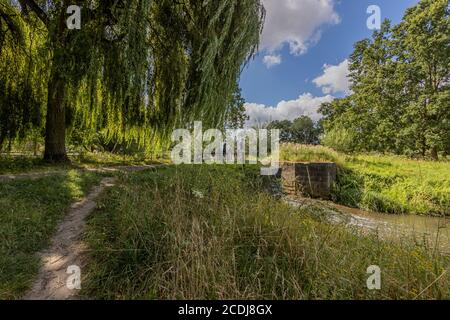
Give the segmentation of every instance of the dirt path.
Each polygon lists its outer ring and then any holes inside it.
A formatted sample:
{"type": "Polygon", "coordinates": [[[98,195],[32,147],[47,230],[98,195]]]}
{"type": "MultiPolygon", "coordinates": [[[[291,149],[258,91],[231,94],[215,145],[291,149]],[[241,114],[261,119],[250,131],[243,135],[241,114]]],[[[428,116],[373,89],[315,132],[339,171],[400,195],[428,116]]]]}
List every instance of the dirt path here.
{"type": "Polygon", "coordinates": [[[31,289],[24,297],[25,300],[58,300],[75,299],[78,292],[76,289],[70,290],[66,284],[70,274],[66,273],[69,266],[74,266],[79,267],[82,273],[84,264],[83,257],[83,253],[86,248],[81,238],[85,225],[87,216],[95,209],[96,205],[95,200],[105,188],[114,186],[116,178],[104,178],[99,186],[94,187],[92,191],[82,200],[72,205],[70,211],[59,226],[57,231],[52,239],[50,248],[43,251],[39,254],[43,262],[37,278],[31,289]]]}
{"type": "MultiPolygon", "coordinates": [[[[83,267],[85,266],[84,253],[86,249],[86,245],[82,242],[82,236],[86,223],[86,219],[96,206],[95,201],[105,188],[115,186],[116,178],[110,177],[103,178],[99,186],[94,187],[91,191],[85,198],[71,206],[70,210],[58,227],[57,231],[52,238],[50,248],[40,252],[39,255],[42,260],[43,264],[35,281],[31,289],[24,297],[25,300],[68,300],[77,298],[78,289],[70,289],[67,285],[68,280],[71,280],[74,271],[67,268],[72,267],[79,268],[82,277],[83,267]]],[[[80,169],[86,171],[106,173],[138,171],[142,171],[156,169],[162,165],[144,165],[140,166],[121,166],[87,169],[80,169]]],[[[0,176],[0,182],[22,179],[36,179],[53,175],[64,174],[66,171],[62,171],[28,173],[24,174],[0,176]]],[[[69,284],[74,283],[69,281],[69,284]]]]}

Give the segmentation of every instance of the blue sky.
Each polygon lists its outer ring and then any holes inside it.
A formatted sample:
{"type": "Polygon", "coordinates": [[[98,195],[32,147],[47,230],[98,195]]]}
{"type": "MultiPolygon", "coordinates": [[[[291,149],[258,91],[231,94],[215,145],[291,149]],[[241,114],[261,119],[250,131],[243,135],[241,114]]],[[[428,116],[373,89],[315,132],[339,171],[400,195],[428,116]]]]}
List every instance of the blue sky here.
{"type": "Polygon", "coordinates": [[[263,0],[267,11],[266,25],[262,37],[262,47],[256,58],[245,68],[241,76],[240,83],[244,97],[248,103],[250,116],[258,118],[262,112],[261,121],[295,117],[307,110],[314,114],[317,103],[330,100],[334,97],[341,97],[347,93],[342,88],[347,86],[342,76],[346,66],[344,62],[352,52],[353,44],[357,41],[370,36],[373,31],[367,28],[366,22],[370,15],[366,9],[371,5],[377,5],[381,10],[381,19],[387,18],[396,23],[400,21],[406,9],[416,4],[419,0],[263,0]],[[328,86],[319,87],[313,80],[323,76],[326,66],[331,67],[319,83],[323,84],[332,81],[328,86]],[[268,114],[263,108],[278,108],[285,111],[270,110],[268,114]],[[264,62],[265,59],[274,64],[268,67],[264,62]]]}

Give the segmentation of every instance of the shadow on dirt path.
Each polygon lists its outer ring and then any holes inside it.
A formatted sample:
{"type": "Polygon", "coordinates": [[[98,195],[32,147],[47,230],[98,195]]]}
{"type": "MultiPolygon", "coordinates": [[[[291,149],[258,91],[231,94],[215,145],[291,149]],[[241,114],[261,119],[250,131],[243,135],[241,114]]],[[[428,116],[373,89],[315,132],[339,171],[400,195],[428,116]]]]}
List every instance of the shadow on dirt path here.
{"type": "Polygon", "coordinates": [[[77,294],[77,290],[70,290],[66,283],[68,278],[67,270],[69,266],[74,266],[78,267],[82,270],[84,265],[83,256],[86,247],[82,240],[82,235],[88,215],[95,209],[96,205],[95,200],[105,188],[114,186],[116,178],[104,178],[99,186],[94,187],[90,193],[82,200],[72,205],[69,212],[60,224],[56,233],[51,240],[51,247],[39,253],[43,263],[36,280],[33,285],[31,290],[25,295],[24,300],[58,300],[75,299],[77,294]]]}

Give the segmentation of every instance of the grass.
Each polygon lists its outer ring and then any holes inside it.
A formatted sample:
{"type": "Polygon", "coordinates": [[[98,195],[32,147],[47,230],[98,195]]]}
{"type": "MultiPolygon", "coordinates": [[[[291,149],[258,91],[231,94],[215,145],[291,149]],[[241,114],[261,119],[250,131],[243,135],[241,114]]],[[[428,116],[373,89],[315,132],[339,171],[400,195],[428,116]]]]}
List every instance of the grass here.
{"type": "Polygon", "coordinates": [[[84,273],[82,294],[86,297],[101,299],[413,299],[450,299],[449,278],[444,272],[449,270],[449,260],[410,243],[399,244],[379,240],[376,235],[363,237],[357,231],[331,225],[311,216],[308,212],[296,209],[272,197],[265,192],[271,182],[261,177],[257,167],[227,166],[205,166],[170,167],[153,172],[143,172],[122,176],[119,184],[105,192],[96,211],[89,220],[86,236],[90,249],[88,269],[84,273]],[[367,268],[372,265],[379,265],[382,271],[382,290],[369,291],[366,286],[367,268]]]}
{"type": "Polygon", "coordinates": [[[288,144],[283,144],[280,150],[280,156],[281,160],[285,161],[302,162],[334,162],[341,166],[343,165],[343,159],[341,155],[337,152],[330,148],[322,146],[306,145],[295,144],[291,143],[286,143],[288,144]]]}
{"type": "Polygon", "coordinates": [[[75,170],[70,170],[63,175],[42,178],[37,180],[23,180],[4,183],[0,183],[0,299],[19,299],[30,286],[39,269],[40,263],[39,258],[34,254],[49,245],[49,240],[55,229],[57,224],[63,217],[67,211],[70,204],[83,197],[92,186],[99,183],[99,175],[91,173],[81,173],[75,170]]]}
{"type": "Polygon", "coordinates": [[[133,156],[108,153],[94,152],[96,153],[86,152],[78,155],[68,155],[72,163],[64,164],[51,164],[43,161],[42,156],[36,157],[28,155],[4,156],[0,156],[0,174],[16,174],[30,172],[64,171],[71,169],[93,168],[126,165],[139,165],[154,164],[169,161],[164,158],[150,158],[142,154],[138,154],[133,156]]]}
{"type": "Polygon", "coordinates": [[[44,162],[41,157],[37,157],[26,155],[22,155],[18,156],[0,156],[0,175],[9,174],[19,174],[33,171],[34,172],[62,171],[77,168],[72,164],[59,164],[57,165],[44,162]]]}
{"type": "Polygon", "coordinates": [[[123,155],[104,152],[105,153],[97,152],[94,153],[90,152],[86,152],[77,156],[73,156],[72,158],[75,164],[82,166],[92,167],[111,166],[116,166],[125,165],[129,166],[136,165],[136,166],[141,165],[157,164],[162,162],[167,163],[169,158],[165,157],[155,157],[148,156],[142,153],[138,153],[134,155],[123,155]]]}
{"type": "Polygon", "coordinates": [[[291,145],[282,145],[281,156],[283,160],[294,161],[332,161],[337,163],[339,167],[338,179],[334,194],[334,200],[342,204],[363,209],[382,212],[404,214],[443,215],[450,215],[450,161],[443,161],[437,162],[421,160],[414,160],[399,156],[379,155],[348,155],[340,154],[329,148],[318,146],[291,145]]]}

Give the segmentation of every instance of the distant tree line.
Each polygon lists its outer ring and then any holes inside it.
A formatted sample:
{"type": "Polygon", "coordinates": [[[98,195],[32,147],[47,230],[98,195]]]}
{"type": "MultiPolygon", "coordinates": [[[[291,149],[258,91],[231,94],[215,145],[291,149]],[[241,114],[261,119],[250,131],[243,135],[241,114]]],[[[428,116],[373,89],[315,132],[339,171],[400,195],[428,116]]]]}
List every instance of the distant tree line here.
{"type": "Polygon", "coordinates": [[[421,156],[428,156],[438,160],[439,154],[446,155],[450,153],[450,37],[449,6],[447,0],[421,0],[416,6],[407,10],[402,20],[398,25],[392,26],[388,20],[383,23],[381,30],[375,32],[371,39],[365,39],[356,43],[349,64],[352,94],[345,98],[321,105],[320,111],[324,116],[322,122],[325,132],[322,143],[342,151],[372,151],[421,156]]]}
{"type": "Polygon", "coordinates": [[[304,115],[292,121],[287,120],[277,121],[272,121],[267,125],[267,129],[280,129],[280,142],[283,143],[315,144],[319,144],[320,140],[320,136],[321,130],[320,122],[315,122],[309,117],[304,115]]]}

